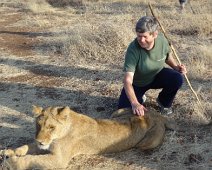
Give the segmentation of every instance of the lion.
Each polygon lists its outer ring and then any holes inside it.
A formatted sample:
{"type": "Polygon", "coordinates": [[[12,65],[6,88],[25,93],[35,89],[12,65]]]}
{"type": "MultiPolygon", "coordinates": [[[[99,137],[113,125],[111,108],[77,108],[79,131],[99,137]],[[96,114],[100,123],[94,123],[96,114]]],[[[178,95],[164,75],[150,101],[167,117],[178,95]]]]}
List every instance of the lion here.
{"type": "Polygon", "coordinates": [[[34,143],[22,146],[13,150],[14,149],[1,150],[0,154],[9,157],[6,161],[12,169],[22,170],[25,169],[53,169],[66,168],[68,165],[70,160],[77,155],[82,154],[98,154],[113,153],[127,150],[132,148],[136,148],[143,150],[152,149],[162,144],[165,133],[165,128],[173,129],[177,128],[167,118],[162,116],[155,111],[147,111],[144,116],[137,116],[133,114],[131,109],[119,109],[112,114],[111,119],[95,119],[74,111],[67,106],[65,107],[49,107],[44,109],[38,106],[33,106],[33,112],[36,118],[36,137],[34,143]]]}

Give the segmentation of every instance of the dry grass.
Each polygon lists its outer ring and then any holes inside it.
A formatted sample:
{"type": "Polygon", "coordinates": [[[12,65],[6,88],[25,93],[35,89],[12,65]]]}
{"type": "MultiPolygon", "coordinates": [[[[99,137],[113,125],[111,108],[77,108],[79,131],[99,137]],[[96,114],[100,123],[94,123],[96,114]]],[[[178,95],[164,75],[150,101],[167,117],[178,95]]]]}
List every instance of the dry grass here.
{"type": "Polygon", "coordinates": [[[50,4],[43,0],[27,0],[25,3],[26,7],[25,5],[25,8],[35,13],[46,13],[53,12],[54,10],[50,5],[50,4]]]}
{"type": "MultiPolygon", "coordinates": [[[[111,112],[116,110],[117,101],[122,87],[124,53],[129,43],[135,38],[134,25],[140,16],[150,13],[147,7],[147,1],[129,0],[91,0],[63,0],[59,1],[53,0],[35,0],[17,1],[3,0],[0,11],[3,17],[0,19],[1,25],[0,68],[0,96],[1,118],[0,147],[14,147],[28,140],[32,140],[34,129],[32,125],[31,105],[35,104],[44,106],[55,105],[68,105],[83,113],[96,118],[108,118],[111,112]],[[13,142],[8,144],[8,138],[13,142]],[[31,51],[25,55],[26,50],[31,51]],[[29,132],[23,134],[23,131],[29,132]]],[[[71,160],[70,169],[155,169],[211,169],[211,125],[202,127],[203,120],[201,116],[203,110],[199,107],[193,94],[185,82],[182,88],[177,95],[174,104],[174,118],[183,129],[178,132],[167,132],[164,144],[155,150],[143,153],[139,151],[132,150],[121,153],[103,156],[84,156],[71,160]]],[[[183,63],[187,66],[189,80],[200,98],[206,114],[211,116],[212,104],[212,91],[211,87],[212,67],[212,20],[210,0],[194,0],[187,4],[184,12],[179,11],[179,1],[155,0],[151,2],[160,20],[164,26],[183,63]]],[[[147,93],[147,107],[153,107],[157,109],[155,100],[160,90],[152,90],[147,93]]]]}
{"type": "Polygon", "coordinates": [[[192,77],[191,78],[197,79],[196,78],[210,79],[212,62],[212,46],[210,45],[208,46],[200,46],[196,47],[196,55],[192,56],[189,59],[188,57],[189,71],[192,74],[188,74],[192,77]]]}

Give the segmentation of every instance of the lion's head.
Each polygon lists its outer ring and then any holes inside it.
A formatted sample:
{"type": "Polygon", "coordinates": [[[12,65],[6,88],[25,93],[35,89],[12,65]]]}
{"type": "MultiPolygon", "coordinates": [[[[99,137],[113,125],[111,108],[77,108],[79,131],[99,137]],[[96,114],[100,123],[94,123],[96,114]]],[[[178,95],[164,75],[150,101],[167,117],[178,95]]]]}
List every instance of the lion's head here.
{"type": "Polygon", "coordinates": [[[36,141],[38,145],[39,148],[42,149],[48,150],[51,144],[55,139],[59,139],[65,136],[67,133],[70,127],[70,123],[68,120],[68,116],[69,118],[70,111],[69,107],[49,107],[45,109],[42,108],[37,106],[33,106],[33,112],[36,118],[36,141]]]}

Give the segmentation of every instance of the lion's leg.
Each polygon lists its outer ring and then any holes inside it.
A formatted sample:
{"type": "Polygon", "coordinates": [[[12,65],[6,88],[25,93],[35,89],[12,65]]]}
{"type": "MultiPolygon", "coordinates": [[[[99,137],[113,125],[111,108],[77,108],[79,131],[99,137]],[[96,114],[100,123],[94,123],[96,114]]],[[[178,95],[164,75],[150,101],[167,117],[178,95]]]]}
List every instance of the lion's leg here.
{"type": "Polygon", "coordinates": [[[7,150],[0,150],[0,155],[9,156],[7,157],[15,156],[15,154],[14,150],[10,149],[5,149],[7,150]]]}
{"type": "Polygon", "coordinates": [[[161,115],[157,115],[158,119],[158,120],[162,121],[165,125],[166,128],[170,130],[178,130],[179,127],[177,125],[175,121],[167,117],[161,115]]]}
{"type": "Polygon", "coordinates": [[[119,109],[113,112],[110,117],[112,119],[125,119],[129,118],[133,116],[132,111],[132,109],[130,108],[121,108],[123,109],[119,109]]]}
{"type": "Polygon", "coordinates": [[[17,148],[13,150],[14,149],[10,149],[2,150],[0,151],[0,155],[3,155],[8,157],[17,156],[23,156],[27,154],[29,146],[28,148],[28,145],[24,145],[22,146],[17,148]]]}
{"type": "Polygon", "coordinates": [[[135,146],[141,149],[141,150],[145,150],[152,149],[160,145],[162,142],[164,138],[165,132],[165,126],[162,124],[157,124],[151,128],[146,134],[144,138],[135,146]]]}
{"type": "Polygon", "coordinates": [[[37,149],[36,144],[32,143],[33,144],[25,145],[24,145],[15,149],[12,149],[0,150],[0,155],[3,155],[8,157],[17,156],[23,156],[27,154],[31,154],[35,152],[36,152],[37,149]]]}
{"type": "Polygon", "coordinates": [[[178,125],[176,124],[177,123],[172,120],[167,120],[165,123],[165,127],[170,130],[173,130],[178,131],[179,129],[178,125]]]}
{"type": "Polygon", "coordinates": [[[62,168],[66,168],[68,165],[69,160],[67,159],[63,159],[63,158],[61,155],[60,157],[56,155],[50,154],[46,154],[48,155],[28,155],[21,157],[17,157],[15,156],[8,159],[7,160],[8,165],[14,169],[20,170],[33,169],[53,169],[62,168]]]}
{"type": "Polygon", "coordinates": [[[20,147],[15,149],[15,155],[18,156],[23,156],[27,154],[29,150],[29,146],[28,145],[24,145],[20,147]]]}

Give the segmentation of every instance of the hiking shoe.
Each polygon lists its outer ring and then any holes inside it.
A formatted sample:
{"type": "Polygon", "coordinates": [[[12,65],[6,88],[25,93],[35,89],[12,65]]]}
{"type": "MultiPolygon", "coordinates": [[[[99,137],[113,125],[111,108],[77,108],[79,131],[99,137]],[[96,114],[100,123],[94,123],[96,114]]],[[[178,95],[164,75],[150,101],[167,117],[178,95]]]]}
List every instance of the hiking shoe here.
{"type": "Polygon", "coordinates": [[[145,94],[142,96],[143,103],[142,101],[142,104],[145,103],[145,102],[147,98],[145,94]]]}
{"type": "Polygon", "coordinates": [[[185,3],[181,3],[180,5],[181,7],[181,9],[182,11],[185,7],[185,3]]]}
{"type": "Polygon", "coordinates": [[[168,108],[164,107],[160,102],[158,98],[156,100],[160,109],[161,116],[162,115],[169,115],[173,113],[171,106],[170,108],[168,108]]]}
{"type": "Polygon", "coordinates": [[[180,0],[181,11],[182,10],[185,8],[185,4],[187,3],[187,0],[180,0]]]}
{"type": "Polygon", "coordinates": [[[173,113],[172,108],[166,108],[162,107],[164,108],[160,108],[160,111],[161,115],[171,115],[173,113]]]}

